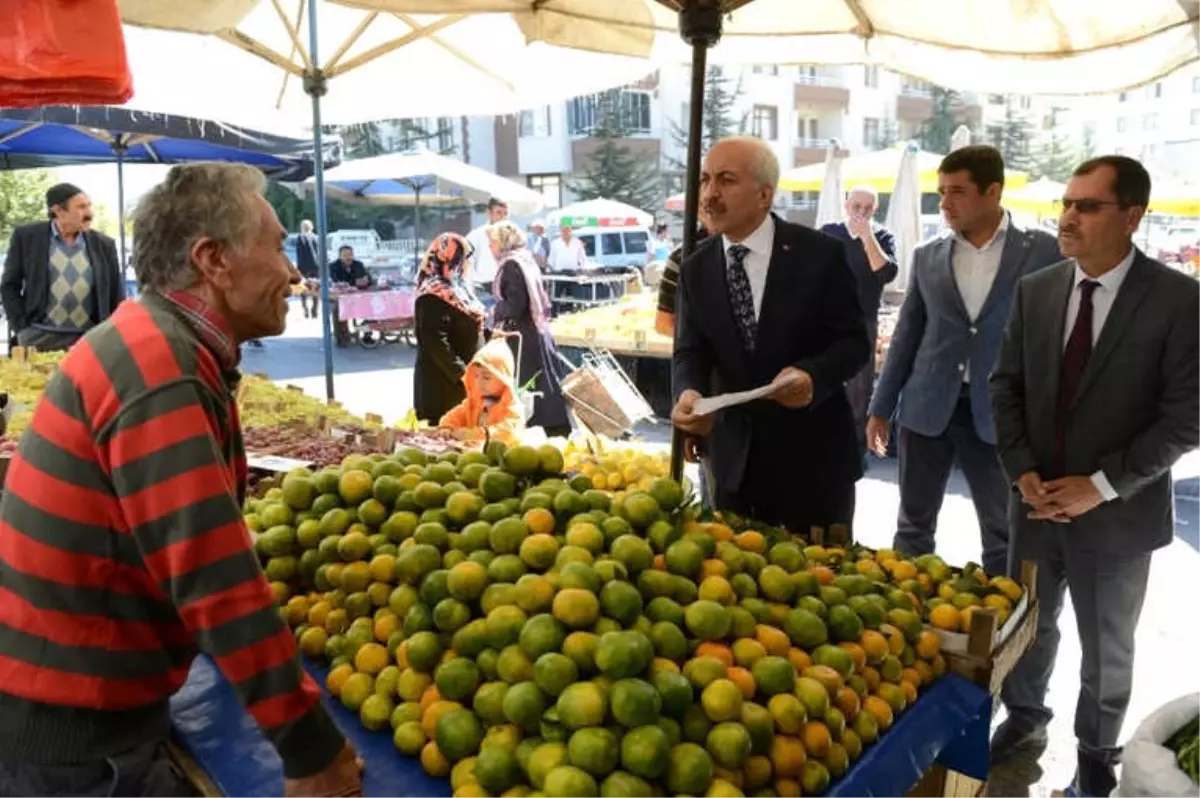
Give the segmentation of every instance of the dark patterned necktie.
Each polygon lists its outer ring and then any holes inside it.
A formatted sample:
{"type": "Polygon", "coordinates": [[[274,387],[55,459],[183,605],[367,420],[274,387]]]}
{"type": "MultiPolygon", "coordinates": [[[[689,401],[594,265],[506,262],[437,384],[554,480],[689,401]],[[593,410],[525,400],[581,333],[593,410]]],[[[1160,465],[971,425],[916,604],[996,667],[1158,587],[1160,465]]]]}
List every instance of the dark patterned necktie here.
{"type": "Polygon", "coordinates": [[[754,353],[757,331],[757,326],[752,289],[744,265],[745,258],[749,251],[748,247],[741,244],[734,244],[727,249],[727,280],[730,299],[736,322],[747,352],[754,353]]]}
{"type": "Polygon", "coordinates": [[[1079,284],[1080,299],[1078,313],[1063,353],[1055,419],[1055,444],[1053,466],[1057,476],[1065,473],[1065,443],[1067,423],[1085,370],[1093,348],[1093,292],[1101,284],[1093,280],[1084,280],[1079,284]]]}

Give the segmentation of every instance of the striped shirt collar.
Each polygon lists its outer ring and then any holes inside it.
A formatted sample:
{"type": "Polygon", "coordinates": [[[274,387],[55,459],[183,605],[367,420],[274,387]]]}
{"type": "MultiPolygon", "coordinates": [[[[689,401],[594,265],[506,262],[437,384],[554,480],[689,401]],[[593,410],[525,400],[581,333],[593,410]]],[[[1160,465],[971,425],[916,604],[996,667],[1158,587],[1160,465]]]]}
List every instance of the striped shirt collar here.
{"type": "Polygon", "coordinates": [[[217,356],[223,369],[232,370],[236,368],[240,360],[240,350],[234,341],[232,331],[227,321],[200,298],[186,291],[163,290],[160,294],[175,306],[189,322],[201,339],[217,356]]]}

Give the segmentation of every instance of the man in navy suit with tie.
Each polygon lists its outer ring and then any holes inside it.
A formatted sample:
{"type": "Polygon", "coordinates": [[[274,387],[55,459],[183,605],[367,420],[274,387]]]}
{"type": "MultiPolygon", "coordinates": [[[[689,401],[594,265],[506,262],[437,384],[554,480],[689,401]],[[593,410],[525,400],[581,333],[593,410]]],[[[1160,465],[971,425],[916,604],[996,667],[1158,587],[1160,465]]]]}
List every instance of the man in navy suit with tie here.
{"type": "Polygon", "coordinates": [[[785,222],[770,213],[780,169],[771,147],[757,138],[740,137],[718,141],[705,157],[700,186],[703,215],[711,234],[680,269],[673,364],[676,405],[671,416],[675,426],[692,435],[705,437],[714,477],[716,506],[795,531],[853,523],[855,481],[862,474],[857,436],[844,386],[867,362],[869,344],[862,310],[841,242],[810,229],[785,222]],[[770,396],[701,416],[695,409],[699,398],[775,384],[770,396]]]}

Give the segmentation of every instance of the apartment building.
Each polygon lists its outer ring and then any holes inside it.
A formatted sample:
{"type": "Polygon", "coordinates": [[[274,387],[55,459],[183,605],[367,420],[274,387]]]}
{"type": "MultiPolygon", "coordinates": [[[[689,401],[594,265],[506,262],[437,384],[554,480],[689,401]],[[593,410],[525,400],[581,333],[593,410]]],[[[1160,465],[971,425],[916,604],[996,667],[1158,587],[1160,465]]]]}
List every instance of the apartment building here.
{"type": "MultiPolygon", "coordinates": [[[[934,111],[930,86],[874,66],[756,66],[725,69],[727,89],[737,95],[730,116],[735,125],[771,144],[784,169],[823,161],[829,141],[836,138],[851,153],[865,152],[918,136],[922,124],[934,111]]],[[[494,160],[496,173],[521,181],[545,194],[551,207],[575,200],[570,188],[571,178],[586,169],[588,158],[600,143],[593,135],[599,110],[597,96],[585,96],[494,119],[494,160]]],[[[639,157],[657,163],[662,171],[664,196],[679,189],[686,155],[677,131],[686,129],[690,95],[690,68],[683,65],[662,69],[621,90],[620,100],[628,121],[627,147],[639,157]]],[[[985,110],[975,95],[965,95],[960,111],[963,120],[978,125],[985,110]]],[[[806,204],[814,198],[796,197],[780,200],[806,204]]]]}
{"type": "Polygon", "coordinates": [[[1088,116],[1095,129],[1095,151],[1122,154],[1140,159],[1155,178],[1191,184],[1200,183],[1200,65],[1192,64],[1156,82],[1125,92],[1092,98],[1088,104],[1088,116]]]}

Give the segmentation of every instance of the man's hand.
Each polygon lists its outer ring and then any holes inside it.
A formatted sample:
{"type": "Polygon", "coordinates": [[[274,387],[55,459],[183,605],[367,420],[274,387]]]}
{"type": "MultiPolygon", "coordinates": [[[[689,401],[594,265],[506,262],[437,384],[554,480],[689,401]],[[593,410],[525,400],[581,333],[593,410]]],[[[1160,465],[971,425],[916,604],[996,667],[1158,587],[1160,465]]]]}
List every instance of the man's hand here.
{"type": "Polygon", "coordinates": [[[807,407],[813,401],[813,384],[811,376],[805,371],[792,367],[787,367],[782,370],[772,382],[778,386],[769,397],[784,407],[795,409],[807,407]]]}
{"type": "Polygon", "coordinates": [[[869,223],[865,217],[855,216],[851,216],[847,221],[847,228],[852,235],[857,239],[864,240],[872,236],[869,223]]]}
{"type": "Polygon", "coordinates": [[[890,438],[890,425],[888,420],[882,417],[869,416],[865,432],[867,448],[880,458],[886,457],[890,438]]]}
{"type": "Polygon", "coordinates": [[[330,798],[345,796],[361,796],[362,792],[361,778],[362,762],[356,755],[351,745],[347,742],[343,749],[326,769],[308,777],[297,779],[285,779],[285,795],[291,798],[299,798],[303,796],[330,798]]]}
{"type": "Polygon", "coordinates": [[[1045,510],[1052,509],[1069,519],[1078,517],[1087,513],[1104,503],[1105,499],[1088,476],[1069,476],[1043,483],[1042,487],[1045,491],[1045,510]]]}
{"type": "Polygon", "coordinates": [[[1016,485],[1021,494],[1022,501],[1034,509],[1026,516],[1032,520],[1052,521],[1059,523],[1068,523],[1071,519],[1057,507],[1049,502],[1045,483],[1036,471],[1029,471],[1019,476],[1016,485]]]}
{"type": "Polygon", "coordinates": [[[672,424],[685,432],[698,436],[707,436],[712,428],[714,420],[713,415],[696,415],[693,409],[696,401],[701,398],[699,392],[692,390],[686,390],[681,395],[671,414],[672,424]]]}

